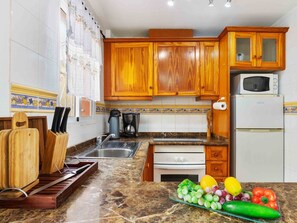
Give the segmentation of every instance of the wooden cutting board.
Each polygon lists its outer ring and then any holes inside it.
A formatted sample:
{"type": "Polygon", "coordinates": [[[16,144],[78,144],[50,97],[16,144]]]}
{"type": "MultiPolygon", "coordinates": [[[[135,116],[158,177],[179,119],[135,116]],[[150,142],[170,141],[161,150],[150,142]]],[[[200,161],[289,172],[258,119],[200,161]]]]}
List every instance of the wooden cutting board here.
{"type": "Polygon", "coordinates": [[[11,132],[9,136],[8,165],[9,181],[9,187],[23,188],[34,181],[38,178],[39,170],[39,134],[38,129],[28,128],[28,119],[25,113],[19,112],[13,116],[12,123],[12,128],[11,132]]]}
{"type": "Polygon", "coordinates": [[[0,189],[3,189],[8,187],[8,145],[9,135],[11,131],[10,129],[8,130],[4,130],[0,131],[0,189]]]}

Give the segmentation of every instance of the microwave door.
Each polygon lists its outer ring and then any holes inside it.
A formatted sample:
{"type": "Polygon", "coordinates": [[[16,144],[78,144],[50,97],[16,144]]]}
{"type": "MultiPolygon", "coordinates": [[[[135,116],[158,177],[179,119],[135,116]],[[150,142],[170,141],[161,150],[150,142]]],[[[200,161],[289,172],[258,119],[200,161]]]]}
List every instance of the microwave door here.
{"type": "Polygon", "coordinates": [[[232,118],[234,122],[236,128],[263,128],[261,129],[270,128],[276,128],[283,129],[283,96],[266,96],[268,95],[263,96],[259,95],[237,95],[232,97],[232,118]]]}
{"type": "Polygon", "coordinates": [[[250,92],[265,93],[269,92],[271,90],[270,87],[270,83],[269,83],[271,78],[267,77],[259,76],[255,76],[257,77],[248,77],[243,79],[243,87],[244,91],[250,92]]]}

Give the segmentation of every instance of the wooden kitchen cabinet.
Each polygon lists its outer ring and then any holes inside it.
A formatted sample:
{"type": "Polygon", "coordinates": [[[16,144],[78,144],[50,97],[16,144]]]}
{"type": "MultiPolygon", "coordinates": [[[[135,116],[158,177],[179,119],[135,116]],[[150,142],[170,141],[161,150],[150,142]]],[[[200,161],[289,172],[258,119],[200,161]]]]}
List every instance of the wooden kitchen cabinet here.
{"type": "Polygon", "coordinates": [[[219,43],[217,42],[201,42],[200,45],[200,70],[201,90],[201,94],[200,98],[203,99],[213,99],[218,97],[219,93],[219,43]]]}
{"type": "Polygon", "coordinates": [[[153,73],[153,43],[149,42],[127,42],[111,43],[107,42],[105,45],[105,68],[104,72],[105,76],[104,94],[105,100],[144,100],[146,99],[151,100],[152,95],[153,73]]]}
{"type": "Polygon", "coordinates": [[[148,152],[147,157],[143,171],[142,180],[145,181],[153,181],[154,177],[153,179],[153,161],[154,153],[154,149],[153,145],[150,145],[148,149],[148,152]]]}
{"type": "Polygon", "coordinates": [[[231,32],[229,33],[230,49],[229,47],[230,55],[230,65],[231,69],[238,70],[281,70],[285,69],[285,32],[288,30],[285,28],[266,28],[258,29],[254,30],[250,28],[248,29],[240,28],[241,31],[231,32]]]}
{"type": "Polygon", "coordinates": [[[229,176],[229,156],[228,147],[226,146],[206,146],[206,174],[213,176],[217,181],[222,181],[227,177],[229,176]]]}
{"type": "Polygon", "coordinates": [[[199,42],[155,42],[154,45],[154,96],[161,96],[188,95],[196,96],[200,94],[200,88],[199,65],[199,42]]]}

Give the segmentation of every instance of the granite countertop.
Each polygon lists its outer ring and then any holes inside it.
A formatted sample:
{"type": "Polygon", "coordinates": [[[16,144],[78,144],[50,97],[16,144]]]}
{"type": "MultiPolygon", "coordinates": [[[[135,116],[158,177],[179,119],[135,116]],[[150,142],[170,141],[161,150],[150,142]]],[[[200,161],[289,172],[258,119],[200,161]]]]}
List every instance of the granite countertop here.
{"type": "MultiPolygon", "coordinates": [[[[144,222],[219,222],[245,222],[240,220],[197,208],[173,202],[168,198],[169,194],[175,191],[178,183],[165,183],[143,182],[141,180],[142,173],[148,150],[149,142],[144,140],[134,159],[97,159],[99,166],[98,171],[94,174],[80,187],[57,209],[51,210],[32,210],[10,209],[0,209],[0,222],[95,222],[118,223],[127,222],[135,222],[139,223],[144,222]]],[[[297,183],[268,183],[264,184],[254,183],[241,184],[246,189],[250,189],[255,186],[260,186],[271,187],[277,194],[283,217],[281,222],[297,222],[297,215],[296,211],[297,205],[296,197],[297,183]]]]}

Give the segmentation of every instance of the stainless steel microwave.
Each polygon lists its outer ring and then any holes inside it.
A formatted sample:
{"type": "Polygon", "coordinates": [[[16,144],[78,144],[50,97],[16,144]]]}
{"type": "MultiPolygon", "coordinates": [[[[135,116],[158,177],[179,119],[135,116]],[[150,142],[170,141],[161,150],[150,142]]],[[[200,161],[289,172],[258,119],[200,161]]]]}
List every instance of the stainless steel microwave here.
{"type": "Polygon", "coordinates": [[[259,94],[264,95],[277,95],[278,93],[278,75],[276,74],[271,74],[265,73],[259,74],[254,73],[252,74],[240,74],[236,75],[233,79],[232,94],[251,95],[255,95],[259,94]]]}

